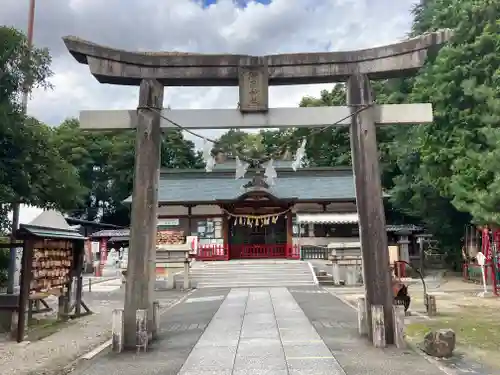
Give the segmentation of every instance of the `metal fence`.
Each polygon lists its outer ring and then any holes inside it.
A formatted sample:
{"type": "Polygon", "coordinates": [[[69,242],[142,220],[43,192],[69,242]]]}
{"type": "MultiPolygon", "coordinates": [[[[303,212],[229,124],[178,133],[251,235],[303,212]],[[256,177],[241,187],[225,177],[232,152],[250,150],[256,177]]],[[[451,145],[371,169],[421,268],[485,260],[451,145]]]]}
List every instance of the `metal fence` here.
{"type": "Polygon", "coordinates": [[[301,246],[301,259],[306,260],[328,260],[331,253],[331,249],[329,249],[326,247],[317,246],[313,246],[309,245],[310,246],[301,246]]]}

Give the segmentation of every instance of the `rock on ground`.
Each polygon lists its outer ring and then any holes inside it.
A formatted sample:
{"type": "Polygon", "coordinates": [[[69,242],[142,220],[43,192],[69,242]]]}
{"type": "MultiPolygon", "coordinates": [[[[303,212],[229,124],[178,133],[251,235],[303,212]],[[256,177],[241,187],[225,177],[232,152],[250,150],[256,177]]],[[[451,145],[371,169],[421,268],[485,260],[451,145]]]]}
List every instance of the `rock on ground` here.
{"type": "Polygon", "coordinates": [[[435,331],[431,331],[426,334],[424,338],[422,350],[427,354],[434,357],[447,358],[451,357],[455,348],[456,342],[456,336],[454,331],[450,329],[442,329],[435,331]]]}

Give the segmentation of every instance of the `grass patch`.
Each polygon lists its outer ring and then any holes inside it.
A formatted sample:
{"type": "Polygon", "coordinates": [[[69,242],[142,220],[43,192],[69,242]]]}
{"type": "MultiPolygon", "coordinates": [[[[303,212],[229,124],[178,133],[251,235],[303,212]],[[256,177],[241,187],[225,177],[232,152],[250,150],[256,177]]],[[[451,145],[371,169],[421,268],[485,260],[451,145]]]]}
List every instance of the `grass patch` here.
{"type": "Polygon", "coordinates": [[[465,353],[478,360],[485,361],[494,366],[500,367],[500,358],[498,355],[498,349],[500,346],[500,313],[494,309],[485,307],[470,306],[462,308],[460,312],[456,313],[438,316],[432,320],[409,324],[406,329],[406,336],[412,341],[417,342],[421,342],[426,333],[432,330],[451,328],[455,331],[457,340],[457,349],[465,353]]]}
{"type": "Polygon", "coordinates": [[[479,349],[490,350],[497,350],[500,345],[500,314],[494,310],[488,308],[466,307],[459,313],[438,316],[437,319],[410,324],[407,328],[407,336],[413,339],[423,339],[424,335],[431,330],[447,328],[453,329],[457,336],[457,345],[475,347],[479,349]]]}
{"type": "Polygon", "coordinates": [[[47,319],[32,319],[29,323],[27,331],[27,340],[32,341],[37,341],[45,338],[72,324],[68,321],[59,321],[55,319],[45,318],[47,319]]]}

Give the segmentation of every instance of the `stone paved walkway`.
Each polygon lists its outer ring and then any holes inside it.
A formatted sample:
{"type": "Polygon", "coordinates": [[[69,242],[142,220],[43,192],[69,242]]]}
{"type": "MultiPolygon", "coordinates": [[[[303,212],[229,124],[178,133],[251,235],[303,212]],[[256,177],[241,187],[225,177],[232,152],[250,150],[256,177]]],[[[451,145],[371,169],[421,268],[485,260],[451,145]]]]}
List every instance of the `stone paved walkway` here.
{"type": "Polygon", "coordinates": [[[357,327],[357,318],[356,311],[322,288],[314,289],[305,287],[289,289],[291,293],[302,310],[313,324],[321,338],[338,361],[347,375],[444,375],[441,370],[411,349],[401,350],[393,346],[383,349],[374,348],[367,340],[359,337],[357,327]]]}
{"type": "Polygon", "coordinates": [[[399,350],[395,348],[376,349],[358,336],[356,314],[352,309],[323,289],[312,286],[288,288],[237,288],[199,289],[182,303],[174,307],[161,318],[161,330],[159,339],[151,346],[148,352],[115,354],[106,353],[82,365],[73,375],[278,375],[442,375],[442,371],[411,350],[399,350]]]}
{"type": "Polygon", "coordinates": [[[344,372],[292,296],[286,288],[254,289],[247,290],[235,289],[231,291],[191,353],[178,375],[187,375],[202,374],[217,371],[217,374],[235,375],[268,373],[278,375],[294,374],[339,375],[344,372]]]}
{"type": "MultiPolygon", "coordinates": [[[[20,344],[10,341],[0,341],[0,375],[47,375],[60,374],[60,371],[77,358],[93,349],[109,339],[111,335],[111,317],[113,309],[123,307],[124,288],[110,292],[84,292],[84,300],[95,314],[71,321],[57,332],[41,340],[34,342],[25,342],[20,344]]],[[[187,293],[176,291],[157,292],[156,298],[160,301],[160,307],[167,308],[181,298],[187,293]]]]}

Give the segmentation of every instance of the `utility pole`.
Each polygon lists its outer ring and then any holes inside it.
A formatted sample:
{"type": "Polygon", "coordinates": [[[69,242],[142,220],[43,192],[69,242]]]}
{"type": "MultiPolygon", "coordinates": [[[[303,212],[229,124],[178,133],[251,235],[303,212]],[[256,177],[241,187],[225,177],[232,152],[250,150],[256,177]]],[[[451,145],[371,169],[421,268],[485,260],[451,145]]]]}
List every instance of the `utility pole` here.
{"type": "MultiPolygon", "coordinates": [[[[27,61],[29,61],[33,40],[33,36],[35,12],[35,0],[30,0],[29,3],[28,26],[27,35],[27,61]]],[[[7,292],[11,294],[14,293],[15,279],[17,256],[17,248],[14,247],[10,249],[10,258],[8,278],[7,292]]],[[[11,236],[11,240],[15,241],[15,233],[19,227],[20,204],[18,201],[12,203],[12,215],[11,236]]],[[[29,77],[26,74],[23,85],[22,108],[23,114],[27,114],[27,108],[29,92],[31,84],[29,77]]]]}

